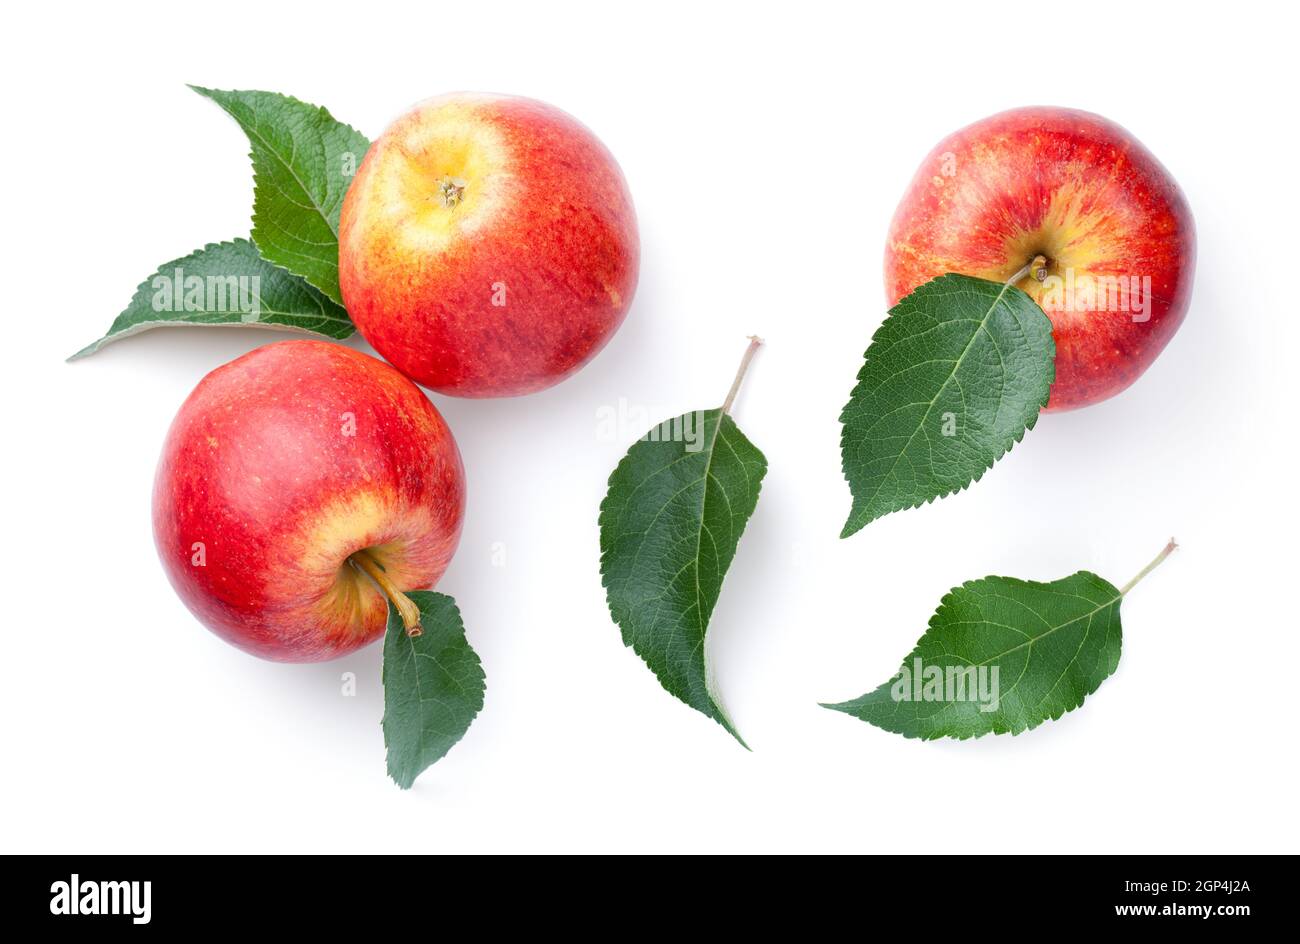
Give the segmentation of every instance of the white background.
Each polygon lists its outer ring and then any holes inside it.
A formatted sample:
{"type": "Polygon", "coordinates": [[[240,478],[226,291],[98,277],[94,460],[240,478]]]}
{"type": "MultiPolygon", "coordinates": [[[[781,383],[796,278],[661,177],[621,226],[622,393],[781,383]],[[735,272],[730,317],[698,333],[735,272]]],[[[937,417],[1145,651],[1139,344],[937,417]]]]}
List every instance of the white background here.
{"type": "Polygon", "coordinates": [[[827,5],[371,3],[86,6],[24,4],[7,11],[3,81],[6,182],[0,240],[5,276],[3,681],[0,685],[0,845],[7,851],[423,850],[1300,851],[1295,805],[1297,670],[1297,238],[1294,8],[1233,4],[1230,12],[1095,1],[1068,13],[984,4],[827,5]],[[463,741],[404,794],[385,777],[379,645],[336,663],[290,666],[260,661],[226,645],[196,623],[169,588],[152,547],[149,500],[156,455],[176,407],[205,372],[279,335],[241,329],[154,331],[70,366],[63,358],[100,334],[159,263],[248,231],[252,180],[242,131],[183,83],[282,91],[321,105],[373,137],[417,99],[458,88],[521,93],[558,104],[592,127],[620,160],[636,200],[643,242],[642,278],[630,318],[606,350],[573,380],[528,399],[473,402],[433,396],[458,436],[471,486],[463,545],[439,588],[458,598],[489,680],[485,708],[463,741]],[[948,131],[1022,103],[1096,110],[1127,127],[1171,169],[1195,211],[1200,250],[1192,309],[1178,336],[1140,382],[1116,399],[1080,412],[1049,416],[973,490],[838,539],[850,497],[840,473],[837,417],[883,309],[881,259],[888,219],[921,157],[948,131]],[[734,413],[771,468],[712,621],[710,648],[724,700],[753,753],[664,692],[610,622],[598,576],[597,511],[607,476],[643,423],[602,438],[597,413],[625,401],[654,420],[720,402],[749,333],[766,337],[734,413]],[[1052,580],[1084,567],[1122,584],[1173,535],[1184,547],[1125,601],[1123,662],[1083,708],[1024,736],[935,743],[908,741],[817,705],[856,696],[891,676],[950,586],[991,573],[1052,580]],[[340,696],[344,671],[358,673],[358,696],[340,696]]]}

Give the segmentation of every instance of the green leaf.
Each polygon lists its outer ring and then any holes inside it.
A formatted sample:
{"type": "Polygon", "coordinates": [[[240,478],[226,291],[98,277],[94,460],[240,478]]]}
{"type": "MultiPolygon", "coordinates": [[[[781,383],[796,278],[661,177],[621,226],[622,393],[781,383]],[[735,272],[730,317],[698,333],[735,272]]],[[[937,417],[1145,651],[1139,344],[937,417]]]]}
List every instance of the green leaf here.
{"type": "Polygon", "coordinates": [[[370,142],[356,130],[335,120],[326,110],[277,93],[258,91],[222,91],[191,86],[195,91],[215,101],[239,123],[249,138],[255,177],[255,191],[252,238],[265,258],[304,278],[336,302],[342,304],[338,283],[338,233],[340,212],[346,192],[370,142]]]}
{"type": "Polygon", "coordinates": [[[927,629],[893,678],[855,700],[823,706],[851,715],[883,729],[912,738],[970,738],[989,734],[1017,734],[1079,707],[1116,669],[1121,655],[1120,607],[1123,596],[1177,547],[1172,539],[1155,559],[1121,590],[1087,570],[1046,584],[993,575],[952,589],[942,600],[927,629]]]}
{"type": "Polygon", "coordinates": [[[401,788],[408,790],[420,773],[441,758],[460,740],[482,707],[486,680],[478,657],[466,639],[461,615],[452,597],[429,591],[414,591],[406,594],[420,609],[422,634],[410,637],[395,607],[390,606],[384,646],[383,675],[385,710],[382,724],[387,748],[388,773],[401,788]]]}
{"type": "Polygon", "coordinates": [[[171,325],[229,325],[245,327],[271,327],[310,332],[341,340],[355,331],[346,311],[301,279],[266,261],[248,240],[238,239],[228,242],[210,244],[191,254],[164,264],[138,287],[130,303],[111,325],[105,336],[72,355],[69,360],[89,356],[108,343],[154,328],[171,325]]]}
{"type": "Polygon", "coordinates": [[[645,661],[667,691],[714,720],[745,745],[715,695],[705,651],[705,635],[726,573],[747,522],[755,508],[767,464],[764,455],[748,440],[722,408],[685,414],[660,424],[633,445],[611,475],[599,516],[602,576],[612,617],[622,630],[623,640],[645,661]]]}
{"type": "Polygon", "coordinates": [[[1015,287],[950,273],[922,285],[896,304],[873,338],[849,400],[842,412],[842,466],[853,496],[853,507],[840,537],[847,537],[884,514],[913,507],[962,489],[978,479],[1034,425],[1054,379],[1055,348],[1049,319],[1029,296],[1015,287]]]}

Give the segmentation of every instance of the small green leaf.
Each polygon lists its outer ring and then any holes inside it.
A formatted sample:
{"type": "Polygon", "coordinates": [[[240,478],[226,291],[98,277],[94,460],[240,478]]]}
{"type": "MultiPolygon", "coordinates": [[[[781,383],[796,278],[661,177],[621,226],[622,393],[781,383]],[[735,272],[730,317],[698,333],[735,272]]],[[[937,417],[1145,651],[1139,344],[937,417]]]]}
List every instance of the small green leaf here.
{"type": "Polygon", "coordinates": [[[341,340],[355,331],[346,311],[300,278],[264,260],[250,241],[238,239],[228,242],[210,244],[191,254],[164,264],[139,286],[128,306],[111,325],[105,336],[72,355],[69,361],[88,356],[109,343],[149,329],[171,325],[229,325],[245,327],[271,327],[310,332],[341,340]]]}
{"type": "Polygon", "coordinates": [[[989,734],[1017,734],[1079,707],[1116,669],[1121,655],[1120,605],[1125,594],[1177,547],[1172,539],[1159,556],[1121,590],[1087,570],[1046,584],[993,575],[952,589],[943,599],[920,640],[893,678],[853,701],[824,705],[905,737],[927,739],[946,737],[964,739],[989,734]]]}
{"type": "Polygon", "coordinates": [[[623,641],[644,660],[668,692],[716,721],[744,745],[715,692],[706,656],[705,638],[708,624],[741,535],[756,506],[767,463],[762,453],[747,439],[723,408],[688,413],[658,425],[632,446],[612,474],[599,516],[602,579],[613,620],[621,627],[623,641]]]}
{"type": "Polygon", "coordinates": [[[408,790],[420,773],[444,756],[462,737],[482,707],[486,680],[478,657],[466,639],[461,615],[452,597],[429,591],[414,591],[406,594],[420,609],[422,634],[410,637],[395,607],[390,606],[384,645],[383,672],[385,707],[383,722],[389,776],[402,788],[408,790]]]}
{"type": "Polygon", "coordinates": [[[1054,374],[1055,351],[1049,318],[1029,296],[1015,287],[951,273],[924,284],[896,304],[873,338],[850,398],[841,415],[843,468],[854,502],[841,536],[848,537],[878,517],[946,496],[975,482],[1035,424],[1040,409],[1046,404],[1054,374]]]}
{"type": "Polygon", "coordinates": [[[265,258],[302,277],[339,304],[343,304],[338,285],[338,230],[341,203],[370,142],[354,129],[335,120],[326,110],[277,93],[258,91],[222,91],[191,86],[197,92],[215,101],[239,123],[249,138],[255,177],[255,191],[252,238],[265,258]]]}

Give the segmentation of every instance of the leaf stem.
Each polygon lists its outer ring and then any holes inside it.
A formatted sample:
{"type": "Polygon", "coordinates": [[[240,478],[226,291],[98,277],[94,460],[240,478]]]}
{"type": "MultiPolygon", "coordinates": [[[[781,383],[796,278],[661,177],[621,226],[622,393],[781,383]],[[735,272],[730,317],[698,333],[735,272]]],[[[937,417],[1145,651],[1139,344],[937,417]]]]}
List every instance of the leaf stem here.
{"type": "Polygon", "coordinates": [[[1178,546],[1172,537],[1167,544],[1157,556],[1150,562],[1120,590],[1120,597],[1124,596],[1145,577],[1168,557],[1178,546]]]}
{"type": "Polygon", "coordinates": [[[749,336],[750,343],[744,354],[730,389],[721,409],[722,414],[728,414],[733,404],[750,363],[758,347],[763,343],[762,339],[756,336],[749,336]]]}
{"type": "Polygon", "coordinates": [[[422,635],[422,628],[419,623],[420,613],[417,605],[392,583],[379,563],[368,550],[363,549],[353,553],[349,559],[373,580],[397,610],[403,621],[407,636],[414,638],[422,635]]]}

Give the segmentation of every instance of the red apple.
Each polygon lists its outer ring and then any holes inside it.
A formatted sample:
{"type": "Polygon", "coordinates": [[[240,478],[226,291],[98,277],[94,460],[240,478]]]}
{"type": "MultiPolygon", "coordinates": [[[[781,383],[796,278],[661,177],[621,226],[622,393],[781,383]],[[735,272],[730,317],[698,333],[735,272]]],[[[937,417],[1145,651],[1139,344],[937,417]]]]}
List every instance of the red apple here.
{"type": "Polygon", "coordinates": [[[171,584],[196,617],[222,638],[258,656],[279,661],[319,661],[344,655],[384,634],[389,595],[414,633],[419,613],[401,591],[434,585],[450,561],[461,531],[465,490],[463,468],[453,436],[437,410],[410,380],[376,358],[340,345],[302,339],[263,346],[206,375],[182,405],[167,435],[154,484],[153,520],[156,545],[171,584]]]}
{"type": "Polygon", "coordinates": [[[1023,271],[1016,284],[1039,302],[1051,320],[1057,350],[1055,379],[1047,410],[1083,407],[1120,393],[1141,375],[1170,340],[1184,318],[1190,300],[1195,262],[1195,234],[1191,212],[1175,181],[1153,155],[1121,127],[1097,115],[1059,108],[1029,107],[1000,113],[964,128],[939,143],[919,168],[892,221],[885,257],[885,285],[890,305],[930,279],[950,271],[1002,282],[1023,271]]]}
{"type": "Polygon", "coordinates": [[[467,397],[518,396],[549,387],[575,372],[602,348],[623,320],[636,289],[639,243],[632,201],[618,165],[596,137],[568,114],[540,102],[514,97],[456,94],[428,100],[398,119],[372,144],[344,200],[340,225],[340,285],[344,302],[359,330],[380,354],[420,384],[443,393],[467,397]]]}

